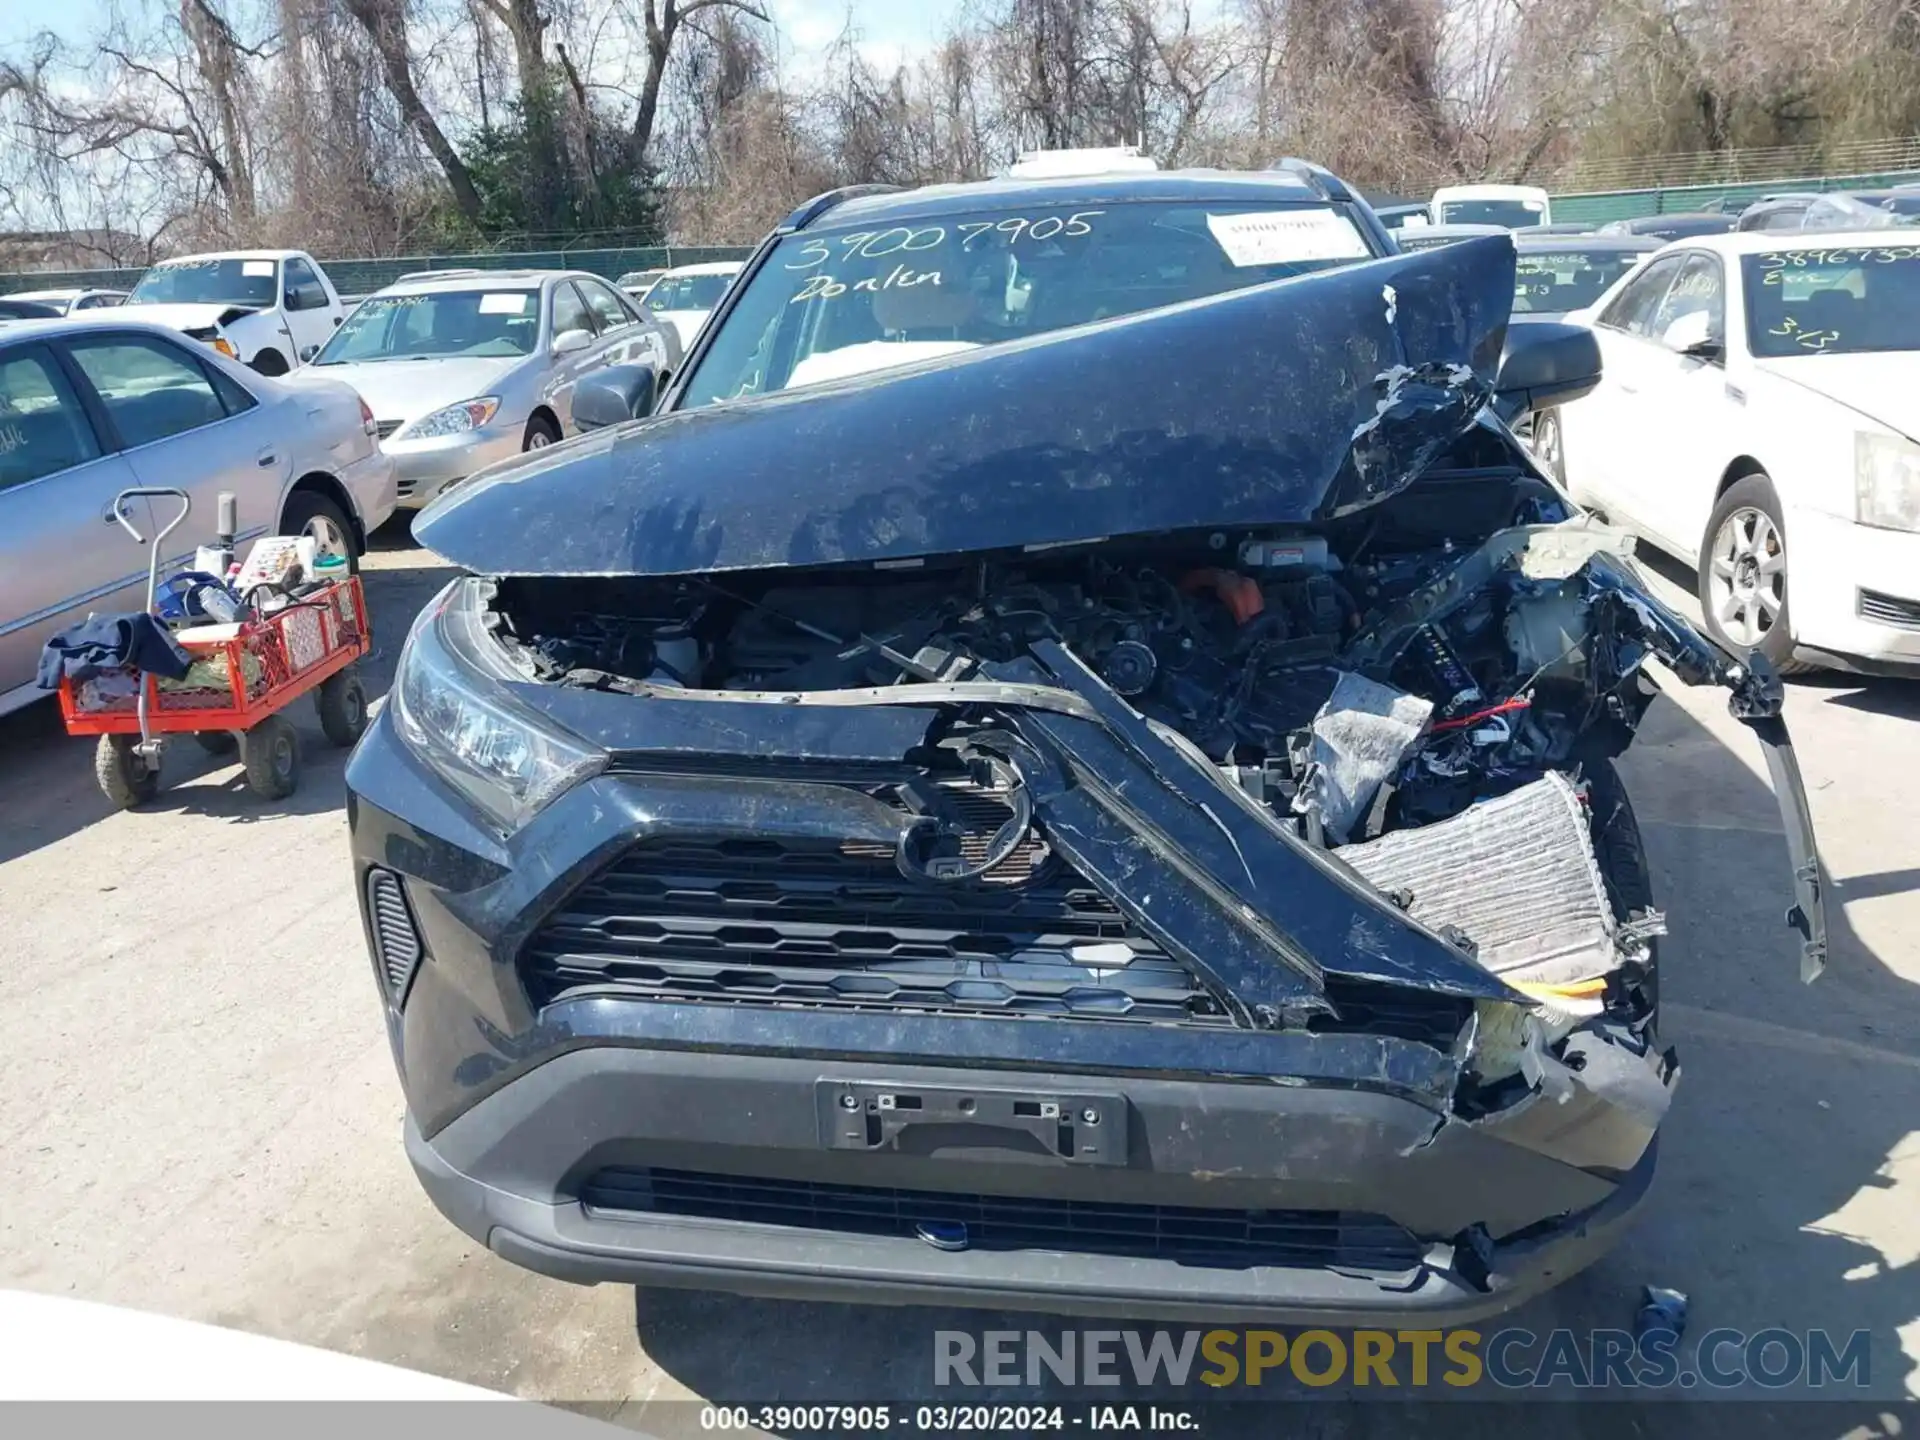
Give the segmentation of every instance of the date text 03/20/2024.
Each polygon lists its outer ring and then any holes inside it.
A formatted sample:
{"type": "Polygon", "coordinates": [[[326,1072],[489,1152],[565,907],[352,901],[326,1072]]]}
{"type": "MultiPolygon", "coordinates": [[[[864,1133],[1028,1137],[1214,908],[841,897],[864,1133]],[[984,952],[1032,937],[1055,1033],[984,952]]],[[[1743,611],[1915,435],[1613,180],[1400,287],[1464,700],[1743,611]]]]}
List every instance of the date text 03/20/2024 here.
{"type": "Polygon", "coordinates": [[[885,1405],[801,1405],[707,1406],[700,1411],[701,1429],[718,1432],[818,1432],[873,1433],[897,1430],[909,1433],[989,1433],[1026,1434],[1070,1431],[1196,1433],[1201,1427],[1194,1411],[1173,1405],[1115,1404],[1078,1406],[1005,1404],[885,1405]]]}

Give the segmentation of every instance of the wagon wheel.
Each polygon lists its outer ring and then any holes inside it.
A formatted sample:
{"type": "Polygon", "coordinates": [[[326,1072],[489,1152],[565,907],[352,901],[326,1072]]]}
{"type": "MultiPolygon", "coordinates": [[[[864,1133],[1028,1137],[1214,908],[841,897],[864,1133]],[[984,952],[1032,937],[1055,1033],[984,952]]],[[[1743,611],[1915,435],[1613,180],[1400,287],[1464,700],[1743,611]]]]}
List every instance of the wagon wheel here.
{"type": "Polygon", "coordinates": [[[331,743],[343,748],[352,746],[361,736],[367,723],[367,703],[364,688],[354,668],[350,667],[331,676],[319,686],[316,692],[316,704],[322,729],[331,743]]]}
{"type": "Polygon", "coordinates": [[[98,740],[95,759],[95,775],[99,787],[108,800],[119,808],[129,809],[153,799],[159,788],[158,769],[136,752],[138,736],[126,734],[102,734],[98,740]]]}
{"type": "Polygon", "coordinates": [[[299,749],[296,730],[284,715],[275,714],[267,717],[243,734],[241,742],[242,761],[248,786],[260,798],[271,800],[283,799],[292,794],[297,787],[299,771],[299,749]]]}

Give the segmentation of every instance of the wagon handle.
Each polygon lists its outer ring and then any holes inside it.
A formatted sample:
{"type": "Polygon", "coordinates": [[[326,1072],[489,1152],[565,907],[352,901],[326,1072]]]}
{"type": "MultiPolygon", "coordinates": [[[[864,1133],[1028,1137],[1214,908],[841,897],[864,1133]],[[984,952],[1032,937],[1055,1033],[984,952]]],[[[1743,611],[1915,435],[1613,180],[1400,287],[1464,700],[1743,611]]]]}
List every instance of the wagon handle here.
{"type": "Polygon", "coordinates": [[[127,501],[137,498],[156,498],[173,497],[181,502],[180,512],[153,538],[157,549],[160,542],[184,521],[191,508],[191,499],[187,492],[176,487],[132,487],[118,492],[113,503],[112,516],[138,544],[145,544],[146,540],[138,531],[122,508],[127,501]]]}
{"type": "MultiPolygon", "coordinates": [[[[176,487],[133,487],[120,491],[113,503],[113,516],[138,544],[147,544],[123,509],[126,502],[135,498],[176,498],[182,503],[179,512],[154,536],[150,551],[147,605],[149,612],[158,612],[158,575],[162,543],[186,518],[191,508],[191,499],[188,493],[176,487]]],[[[148,696],[153,683],[151,677],[142,674],[138,694],[137,715],[141,736],[140,753],[151,764],[155,744],[149,726],[148,696]]]]}

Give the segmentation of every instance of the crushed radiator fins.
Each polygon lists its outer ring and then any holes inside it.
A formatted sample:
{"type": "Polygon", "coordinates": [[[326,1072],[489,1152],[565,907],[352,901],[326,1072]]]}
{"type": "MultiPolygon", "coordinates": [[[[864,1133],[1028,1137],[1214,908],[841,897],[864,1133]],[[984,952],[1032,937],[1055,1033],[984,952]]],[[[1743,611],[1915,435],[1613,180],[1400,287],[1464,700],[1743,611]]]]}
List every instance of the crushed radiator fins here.
{"type": "MultiPolygon", "coordinates": [[[[1450,819],[1339,848],[1337,856],[1383,892],[1411,892],[1410,915],[1432,929],[1455,926],[1476,944],[1478,962],[1516,987],[1537,994],[1548,986],[1563,993],[1539,995],[1543,1002],[1559,1009],[1584,1009],[1578,987],[1619,967],[1622,946],[1590,835],[1586,807],[1571,781],[1555,771],[1508,794],[1477,803],[1450,819]]],[[[1660,916],[1638,920],[1637,945],[1665,928],[1660,916]]]]}

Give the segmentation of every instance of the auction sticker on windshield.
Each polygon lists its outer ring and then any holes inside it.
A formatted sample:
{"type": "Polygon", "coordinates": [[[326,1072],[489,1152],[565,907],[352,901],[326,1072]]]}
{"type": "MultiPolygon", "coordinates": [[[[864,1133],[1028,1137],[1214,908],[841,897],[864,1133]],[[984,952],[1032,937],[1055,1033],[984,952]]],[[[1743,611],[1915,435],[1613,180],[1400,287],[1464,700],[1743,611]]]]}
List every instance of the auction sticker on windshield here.
{"type": "Polygon", "coordinates": [[[248,260],[242,262],[242,274],[246,277],[271,277],[274,273],[274,262],[267,260],[248,260]]]}
{"type": "Polygon", "coordinates": [[[1299,262],[1365,259],[1370,253],[1363,237],[1347,218],[1327,209],[1295,208],[1286,210],[1207,216],[1207,226],[1235,268],[1299,262]]]}
{"type": "Polygon", "coordinates": [[[526,292],[489,292],[481,295],[477,312],[484,314],[524,314],[529,296],[526,292]]]}

